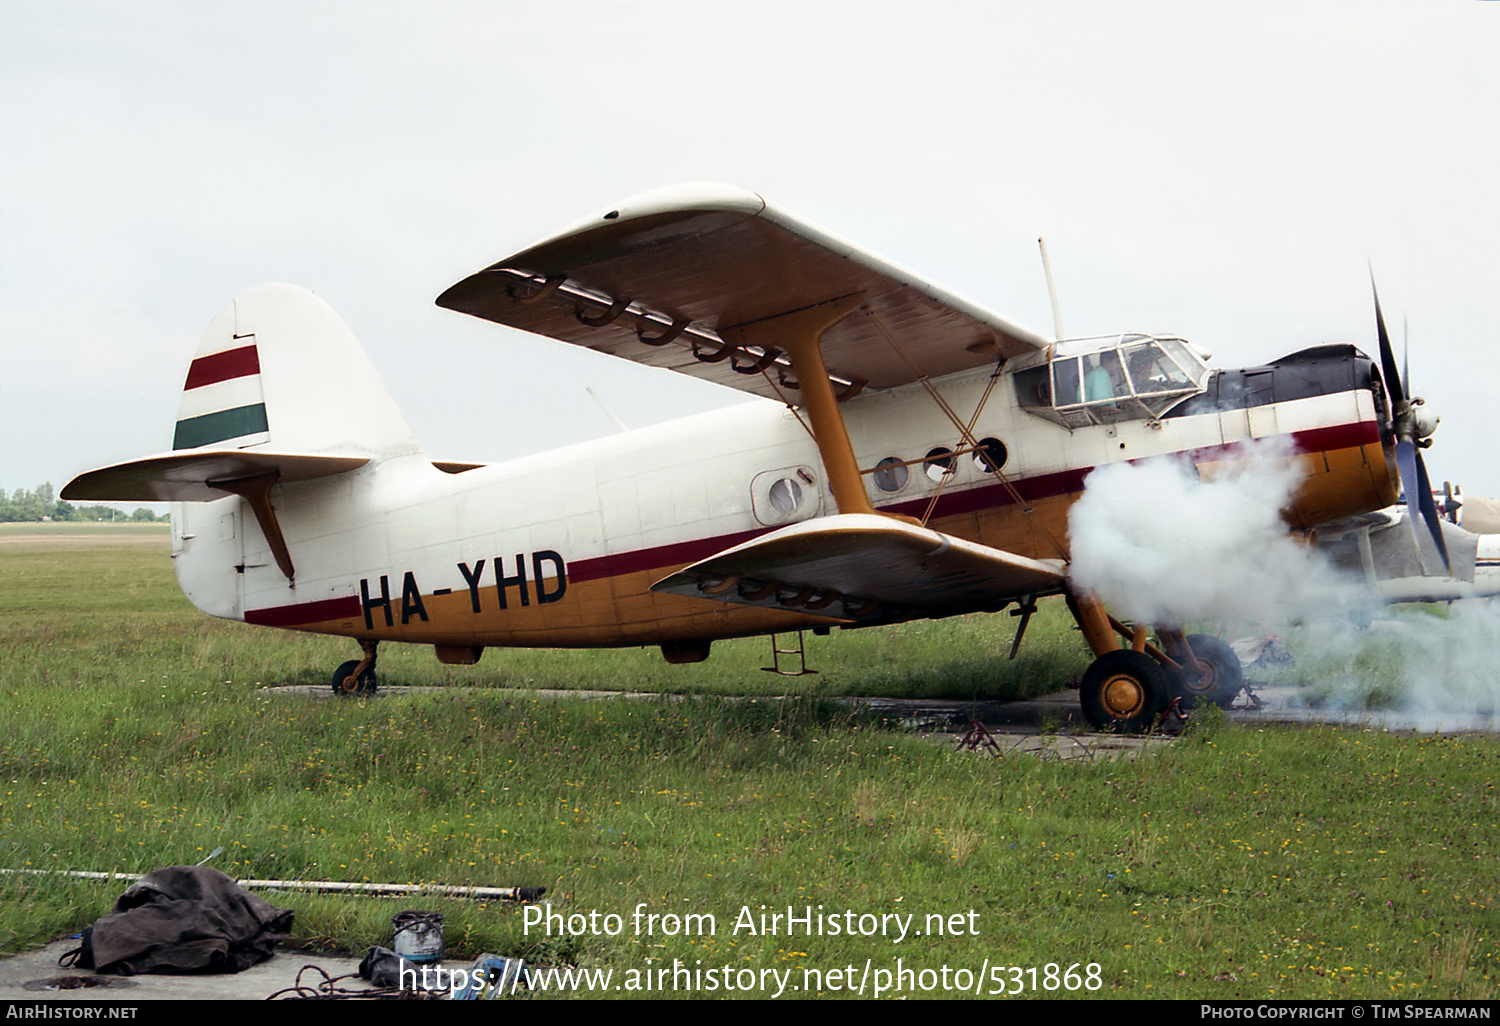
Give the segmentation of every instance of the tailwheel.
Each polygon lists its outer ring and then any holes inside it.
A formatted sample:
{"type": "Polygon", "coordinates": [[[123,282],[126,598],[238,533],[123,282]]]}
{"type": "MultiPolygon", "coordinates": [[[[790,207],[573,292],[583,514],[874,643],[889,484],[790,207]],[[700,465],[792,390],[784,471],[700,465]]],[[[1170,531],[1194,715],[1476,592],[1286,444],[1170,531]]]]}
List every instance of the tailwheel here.
{"type": "Polygon", "coordinates": [[[1202,670],[1196,672],[1185,662],[1182,671],[1172,670],[1168,672],[1171,694],[1181,699],[1183,708],[1191,709],[1201,702],[1209,702],[1227,709],[1244,686],[1244,675],[1240,661],[1230,645],[1219,638],[1209,635],[1191,635],[1185,639],[1202,670]]]}
{"type": "Polygon", "coordinates": [[[356,671],[363,660],[350,660],[340,665],[334,672],[332,679],[332,691],[340,697],[349,697],[359,695],[369,696],[377,691],[377,679],[373,669],[367,669],[356,677],[356,671]]]}
{"type": "Polygon", "coordinates": [[[1171,689],[1166,673],[1156,661],[1144,653],[1128,649],[1106,652],[1091,664],[1082,679],[1080,696],[1083,714],[1096,729],[1128,733],[1141,733],[1153,727],[1167,708],[1171,698],[1171,689]]]}

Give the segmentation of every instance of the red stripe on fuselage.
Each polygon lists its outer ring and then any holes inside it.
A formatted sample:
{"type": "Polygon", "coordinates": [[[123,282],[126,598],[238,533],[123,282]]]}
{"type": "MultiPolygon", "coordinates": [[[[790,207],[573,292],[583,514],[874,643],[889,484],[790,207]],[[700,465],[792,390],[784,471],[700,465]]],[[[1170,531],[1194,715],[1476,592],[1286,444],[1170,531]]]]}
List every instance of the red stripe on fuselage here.
{"type": "Polygon", "coordinates": [[[1379,425],[1374,421],[1360,421],[1356,423],[1294,432],[1291,436],[1298,452],[1329,451],[1377,443],[1381,440],[1379,425]]]}
{"type": "Polygon", "coordinates": [[[579,582],[612,577],[674,565],[687,565],[710,557],[722,551],[768,533],[776,528],[767,527],[723,536],[698,539],[567,563],[567,575],[570,582],[579,582]]]}
{"type": "Polygon", "coordinates": [[[278,627],[289,627],[341,619],[360,617],[362,613],[360,599],[354,595],[341,598],[331,599],[246,611],[244,621],[251,624],[278,627]]]}
{"type": "Polygon", "coordinates": [[[184,387],[185,391],[224,381],[260,373],[257,347],[253,344],[198,358],[191,363],[184,387]]]}

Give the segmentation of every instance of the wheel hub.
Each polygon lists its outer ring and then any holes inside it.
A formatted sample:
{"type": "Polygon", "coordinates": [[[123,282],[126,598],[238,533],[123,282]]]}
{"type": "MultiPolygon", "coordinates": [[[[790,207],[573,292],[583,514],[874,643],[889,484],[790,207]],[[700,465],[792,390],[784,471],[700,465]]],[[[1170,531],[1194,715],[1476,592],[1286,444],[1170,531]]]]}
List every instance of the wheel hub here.
{"type": "Polygon", "coordinates": [[[1144,707],[1146,696],[1145,690],[1139,681],[1127,674],[1116,674],[1107,680],[1102,690],[1102,700],[1105,707],[1112,717],[1124,719],[1136,714],[1144,707]]]}
{"type": "Polygon", "coordinates": [[[1185,681],[1186,690],[1196,695],[1208,695],[1215,692],[1218,682],[1218,675],[1216,669],[1212,663],[1202,659],[1199,663],[1203,671],[1195,676],[1186,676],[1185,681]]]}

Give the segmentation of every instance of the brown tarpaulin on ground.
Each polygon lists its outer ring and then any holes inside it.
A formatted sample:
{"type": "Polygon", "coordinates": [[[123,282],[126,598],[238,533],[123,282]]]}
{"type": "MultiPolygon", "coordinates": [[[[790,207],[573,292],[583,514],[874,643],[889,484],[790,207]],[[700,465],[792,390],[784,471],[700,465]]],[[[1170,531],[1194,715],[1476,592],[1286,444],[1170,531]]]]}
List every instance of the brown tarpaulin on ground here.
{"type": "Polygon", "coordinates": [[[76,965],[98,971],[131,975],[152,972],[237,972],[266,960],[289,933],[294,912],[277,908],[239,887],[232,878],[212,868],[179,866],[157,870],[141,878],[118,899],[112,913],[100,919],[87,931],[76,965]]]}

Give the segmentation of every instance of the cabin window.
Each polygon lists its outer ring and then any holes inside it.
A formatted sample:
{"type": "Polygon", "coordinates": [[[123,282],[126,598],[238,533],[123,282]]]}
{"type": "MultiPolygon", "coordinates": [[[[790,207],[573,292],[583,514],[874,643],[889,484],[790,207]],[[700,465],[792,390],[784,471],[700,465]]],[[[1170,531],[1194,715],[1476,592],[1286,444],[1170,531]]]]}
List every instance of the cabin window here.
{"type": "Polygon", "coordinates": [[[774,482],[769,491],[769,500],[773,508],[780,514],[789,515],[794,512],[801,503],[802,495],[802,489],[796,481],[790,478],[781,478],[774,482]]]}
{"type": "Polygon", "coordinates": [[[818,480],[811,468],[803,465],[764,471],[755,475],[750,484],[751,511],[758,522],[767,526],[775,527],[818,515],[821,502],[818,480]]]}
{"type": "Polygon", "coordinates": [[[1002,441],[992,437],[986,437],[980,441],[977,449],[973,455],[974,462],[981,471],[987,473],[1001,471],[1008,459],[1008,450],[1002,441]]]}
{"type": "Polygon", "coordinates": [[[882,491],[889,493],[899,491],[907,484],[909,476],[908,468],[903,460],[894,456],[889,456],[879,461],[873,475],[876,486],[882,491]]]}
{"type": "Polygon", "coordinates": [[[953,471],[955,460],[952,450],[941,446],[930,449],[924,458],[924,472],[931,481],[939,482],[953,471]]]}
{"type": "Polygon", "coordinates": [[[1087,368],[1085,372],[1084,401],[1088,403],[1111,400],[1131,394],[1130,384],[1126,378],[1119,353],[1115,351],[1106,351],[1083,359],[1087,368]]]}
{"type": "Polygon", "coordinates": [[[1050,382],[1050,364],[1044,364],[1040,366],[1016,372],[1014,378],[1018,403],[1022,408],[1052,407],[1052,392],[1050,382]]]}
{"type": "Polygon", "coordinates": [[[1176,392],[1194,387],[1193,381],[1181,367],[1169,357],[1167,349],[1157,345],[1141,345],[1128,348],[1123,352],[1135,393],[1141,395],[1176,392]]]}

